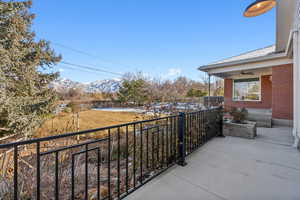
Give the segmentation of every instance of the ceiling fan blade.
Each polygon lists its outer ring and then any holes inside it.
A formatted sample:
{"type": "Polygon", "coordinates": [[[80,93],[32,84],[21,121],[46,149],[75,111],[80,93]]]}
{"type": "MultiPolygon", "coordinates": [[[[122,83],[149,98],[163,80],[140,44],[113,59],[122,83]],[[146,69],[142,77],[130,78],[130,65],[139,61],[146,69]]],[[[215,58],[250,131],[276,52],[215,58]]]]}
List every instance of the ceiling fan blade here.
{"type": "Polygon", "coordinates": [[[254,73],[252,72],[246,72],[243,71],[242,70],[241,75],[254,75],[254,73]]]}

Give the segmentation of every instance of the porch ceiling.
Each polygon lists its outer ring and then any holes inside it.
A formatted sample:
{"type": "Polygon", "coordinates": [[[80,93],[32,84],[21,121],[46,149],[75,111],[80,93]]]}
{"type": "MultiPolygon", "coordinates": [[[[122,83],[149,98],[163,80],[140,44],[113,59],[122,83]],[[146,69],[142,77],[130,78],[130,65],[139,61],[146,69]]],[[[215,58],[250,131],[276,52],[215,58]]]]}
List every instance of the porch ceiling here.
{"type": "Polygon", "coordinates": [[[212,74],[210,75],[216,76],[222,78],[247,78],[260,76],[265,75],[272,75],[272,67],[268,67],[268,68],[255,69],[245,70],[240,70],[228,72],[218,73],[212,74]]]}

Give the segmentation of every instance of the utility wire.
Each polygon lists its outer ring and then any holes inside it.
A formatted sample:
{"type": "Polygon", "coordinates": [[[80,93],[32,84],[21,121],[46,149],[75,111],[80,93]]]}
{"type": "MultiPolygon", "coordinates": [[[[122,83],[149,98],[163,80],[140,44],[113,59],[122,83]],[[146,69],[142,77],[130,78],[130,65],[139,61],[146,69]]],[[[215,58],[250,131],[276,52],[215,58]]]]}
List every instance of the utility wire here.
{"type": "Polygon", "coordinates": [[[91,70],[89,71],[94,71],[98,72],[107,73],[119,76],[123,76],[123,74],[110,71],[98,68],[99,67],[96,67],[88,65],[82,65],[69,62],[65,61],[61,61],[61,63],[66,65],[71,66],[82,69],[91,70]]]}
{"type": "Polygon", "coordinates": [[[76,49],[72,47],[71,47],[61,44],[55,42],[51,42],[52,45],[53,43],[53,45],[61,47],[72,51],[77,53],[92,57],[99,59],[99,58],[92,54],[85,52],[81,50],[76,49]]]}
{"type": "Polygon", "coordinates": [[[115,64],[125,66],[123,67],[129,68],[133,66],[131,66],[122,64],[122,63],[109,60],[103,59],[95,55],[82,50],[80,50],[76,48],[59,43],[55,42],[52,42],[50,43],[56,46],[63,47],[61,48],[67,49],[74,52],[87,56],[94,58],[95,58],[100,61],[101,61],[115,65],[115,64]]]}
{"type": "Polygon", "coordinates": [[[70,66],[65,65],[65,66],[62,67],[65,68],[69,70],[80,71],[88,73],[95,74],[103,75],[104,74],[96,71],[87,70],[83,69],[70,66]]]}
{"type": "MultiPolygon", "coordinates": [[[[63,61],[60,63],[71,66],[78,68],[91,70],[89,71],[96,71],[104,73],[107,73],[119,76],[123,76],[123,74],[110,71],[102,68],[102,69],[95,67],[84,65],[77,64],[65,61],[63,61]]],[[[105,62],[109,62],[102,59],[101,59],[95,55],[92,54],[75,48],[62,44],[56,42],[52,42],[51,40],[51,44],[64,48],[77,53],[91,57],[95,58],[99,60],[101,60],[105,62]]],[[[117,65],[122,65],[126,67],[130,67],[125,65],[124,65],[120,63],[117,65]]],[[[38,39],[42,39],[43,38],[37,37],[38,39]]],[[[111,62],[109,63],[113,64],[115,63],[111,62]]],[[[73,68],[71,69],[75,70],[77,69],[73,68]]],[[[85,70],[80,70],[83,71],[85,70]]],[[[87,72],[86,70],[85,72],[87,72]]]]}

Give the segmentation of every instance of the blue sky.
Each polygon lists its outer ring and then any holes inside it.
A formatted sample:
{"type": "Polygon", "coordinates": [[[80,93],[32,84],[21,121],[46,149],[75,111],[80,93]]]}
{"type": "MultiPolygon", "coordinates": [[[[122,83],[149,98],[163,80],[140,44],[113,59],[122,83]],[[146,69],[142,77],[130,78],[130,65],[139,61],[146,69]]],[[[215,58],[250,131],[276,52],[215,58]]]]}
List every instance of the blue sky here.
{"type": "MultiPolygon", "coordinates": [[[[61,53],[65,61],[82,65],[89,65],[119,73],[140,71],[151,76],[167,79],[173,79],[179,76],[183,75],[195,80],[200,80],[203,74],[196,70],[198,66],[254,49],[274,44],[275,38],[275,9],[261,16],[253,18],[243,18],[244,8],[255,0],[220,0],[216,1],[192,0],[187,1],[179,0],[89,0],[82,1],[72,0],[33,0],[32,12],[36,14],[33,29],[39,37],[53,42],[52,46],[57,53],[61,53]],[[80,54],[56,45],[55,43],[66,45],[90,54],[93,56],[80,54]]],[[[67,69],[62,63],[54,68],[61,71],[61,76],[70,79],[83,82],[114,78],[119,76],[103,73],[93,73],[67,69]]]]}

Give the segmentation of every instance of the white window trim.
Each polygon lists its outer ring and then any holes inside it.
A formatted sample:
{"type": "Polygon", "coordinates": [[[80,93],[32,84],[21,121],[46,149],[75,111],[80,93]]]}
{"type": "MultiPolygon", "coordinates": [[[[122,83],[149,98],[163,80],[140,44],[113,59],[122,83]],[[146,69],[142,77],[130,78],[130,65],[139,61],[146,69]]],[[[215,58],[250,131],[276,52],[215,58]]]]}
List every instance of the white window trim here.
{"type": "Polygon", "coordinates": [[[247,79],[249,78],[239,78],[233,79],[232,86],[232,101],[235,102],[261,102],[262,100],[262,91],[261,87],[262,89],[261,84],[261,76],[258,76],[254,77],[250,77],[253,78],[258,78],[259,80],[259,90],[260,94],[259,96],[259,100],[235,100],[234,95],[235,87],[235,83],[234,85],[235,80],[240,80],[247,79]]]}

